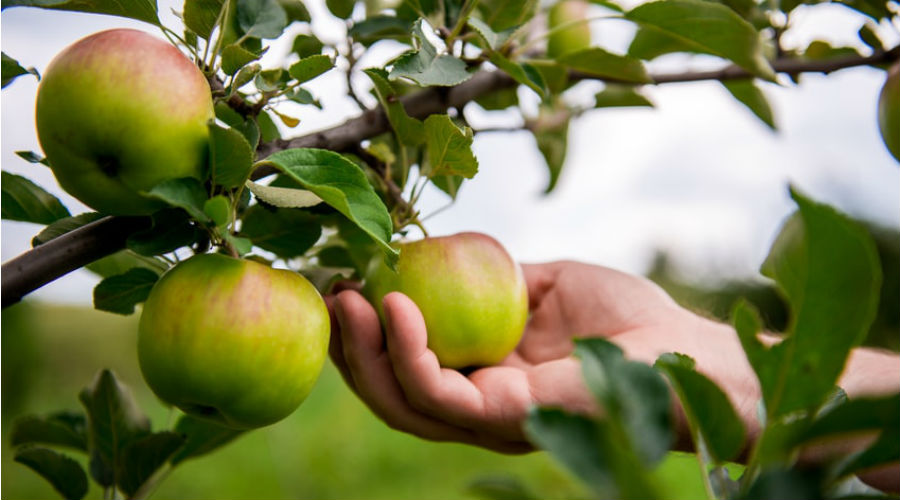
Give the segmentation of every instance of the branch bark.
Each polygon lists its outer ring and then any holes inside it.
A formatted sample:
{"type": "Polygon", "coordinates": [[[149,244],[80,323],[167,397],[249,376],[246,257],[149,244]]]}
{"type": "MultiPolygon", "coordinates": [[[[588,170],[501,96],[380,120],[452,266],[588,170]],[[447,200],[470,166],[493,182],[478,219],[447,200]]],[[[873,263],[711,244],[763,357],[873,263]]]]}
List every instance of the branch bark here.
{"type": "MultiPolygon", "coordinates": [[[[7,307],[37,288],[91,262],[124,248],[127,237],[142,227],[131,218],[106,217],[32,249],[2,265],[2,307],[7,307]]],[[[258,158],[264,158],[275,152],[290,148],[319,148],[342,152],[356,148],[361,141],[389,131],[390,124],[381,108],[367,111],[337,126],[310,134],[290,139],[280,139],[259,145],[257,152],[258,158]]],[[[410,116],[422,119],[432,114],[445,112],[449,108],[459,108],[480,97],[517,84],[512,78],[498,71],[481,71],[460,85],[450,88],[430,88],[404,97],[401,101],[410,116]]],[[[794,76],[804,73],[828,73],[855,66],[887,64],[900,60],[900,46],[865,57],[851,56],[827,60],[782,59],[771,63],[776,72],[794,76]]],[[[718,70],[652,75],[655,84],[716,80],[721,81],[754,77],[744,69],[732,65],[718,70]]],[[[569,75],[573,80],[591,80],[616,81],[574,72],[569,75]]],[[[257,179],[275,172],[259,168],[252,176],[257,179]]],[[[249,104],[241,100],[230,104],[250,108],[249,104]]]]}

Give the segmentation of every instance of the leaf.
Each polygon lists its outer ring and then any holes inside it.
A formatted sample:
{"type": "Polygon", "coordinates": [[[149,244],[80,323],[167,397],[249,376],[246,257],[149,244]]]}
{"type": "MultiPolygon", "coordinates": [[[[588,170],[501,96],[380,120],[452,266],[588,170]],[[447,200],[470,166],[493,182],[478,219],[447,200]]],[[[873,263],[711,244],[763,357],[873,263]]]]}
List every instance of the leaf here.
{"type": "Polygon", "coordinates": [[[564,166],[567,152],[568,129],[571,118],[571,112],[563,106],[558,105],[553,108],[546,105],[541,105],[538,118],[527,123],[528,129],[533,133],[539,150],[546,163],[549,174],[549,181],[544,193],[548,194],[554,189],[564,166]]]}
{"type": "Polygon", "coordinates": [[[119,488],[131,498],[146,481],[180,449],[185,442],[185,437],[175,432],[164,431],[145,436],[131,443],[125,447],[122,453],[120,467],[121,473],[117,481],[119,488]]]}
{"type": "Polygon", "coordinates": [[[195,34],[204,39],[208,40],[215,26],[226,0],[184,0],[183,18],[185,26],[195,34]]]}
{"type": "Polygon", "coordinates": [[[278,0],[285,12],[287,16],[289,23],[298,22],[310,22],[311,19],[309,11],[301,0],[278,0]]]}
{"type": "Polygon", "coordinates": [[[48,225],[32,239],[32,246],[35,247],[47,242],[71,231],[98,220],[104,218],[102,214],[95,212],[88,212],[75,216],[71,216],[62,218],[48,225]]]}
{"type": "Polygon", "coordinates": [[[543,97],[547,94],[546,84],[540,72],[528,63],[518,63],[514,62],[497,52],[492,52],[489,58],[490,62],[509,75],[517,82],[527,86],[536,92],[539,96],[543,97]]]}
{"type": "Polygon", "coordinates": [[[58,199],[26,178],[21,176],[3,171],[0,175],[0,189],[2,189],[2,198],[0,204],[3,219],[45,224],[49,224],[63,218],[70,216],[69,211],[62,205],[58,199]]]}
{"type": "Polygon", "coordinates": [[[831,438],[868,431],[900,429],[900,394],[863,397],[845,401],[815,420],[798,438],[798,443],[809,443],[827,438],[831,438]]]}
{"type": "Polygon", "coordinates": [[[651,80],[642,62],[633,57],[614,54],[597,47],[592,47],[586,49],[565,53],[556,59],[559,63],[576,71],[593,76],[612,79],[618,81],[636,83],[651,83],[651,80]]]}
{"type": "Polygon", "coordinates": [[[237,9],[236,18],[241,29],[247,37],[269,39],[275,39],[279,37],[288,23],[287,13],[277,0],[237,0],[237,9]]]}
{"type": "Polygon", "coordinates": [[[86,265],[85,268],[98,275],[104,278],[116,275],[122,274],[130,269],[138,267],[150,270],[157,274],[161,274],[166,271],[169,267],[167,263],[157,258],[142,256],[130,250],[122,250],[86,265]]]}
{"type": "Polygon", "coordinates": [[[893,15],[890,8],[888,6],[888,2],[876,0],[838,0],[837,2],[866,15],[877,21],[884,19],[890,19],[893,15]]]}
{"type": "Polygon", "coordinates": [[[268,204],[276,207],[289,208],[301,208],[313,206],[322,202],[323,200],[310,191],[302,189],[263,185],[251,181],[247,181],[246,186],[256,197],[268,204]]]}
{"type": "Polygon", "coordinates": [[[159,278],[157,274],[150,270],[142,268],[133,268],[123,274],[109,277],[102,280],[94,289],[93,293],[94,307],[99,310],[125,315],[133,314],[135,305],[146,300],[153,286],[159,278]]]}
{"type": "Polygon", "coordinates": [[[118,462],[125,447],[132,442],[150,433],[150,421],[141,411],[127,387],[118,381],[110,370],[102,370],[95,377],[91,384],[80,392],[79,398],[87,411],[91,475],[101,486],[105,487],[113,485],[118,474],[118,462]]]}
{"type": "Polygon", "coordinates": [[[681,39],[669,35],[652,27],[639,27],[628,49],[628,55],[640,59],[648,61],[665,54],[680,52],[694,53],[700,50],[696,47],[681,39]]]}
{"type": "Polygon", "coordinates": [[[126,244],[127,248],[138,254],[146,256],[160,255],[174,251],[179,248],[193,244],[197,239],[199,235],[198,229],[194,226],[186,213],[182,210],[173,208],[160,210],[152,215],[152,226],[145,230],[133,233],[127,237],[126,244]]]}
{"type": "Polygon", "coordinates": [[[467,21],[468,26],[474,30],[485,42],[490,49],[497,50],[509,39],[510,31],[504,31],[500,33],[495,32],[490,26],[480,19],[471,16],[467,21]]]}
{"type": "MultiPolygon", "coordinates": [[[[215,106],[216,117],[233,129],[236,130],[242,134],[252,149],[256,148],[259,142],[260,136],[260,130],[254,119],[246,119],[227,105],[227,103],[220,101],[215,106]]],[[[255,73],[255,77],[258,77],[259,73],[255,73]]]]}
{"type": "Polygon", "coordinates": [[[32,415],[22,416],[13,421],[10,433],[10,440],[12,447],[31,444],[42,444],[67,447],[87,452],[86,418],[83,414],[72,412],[60,412],[43,417],[32,415]]]}
{"type": "Polygon", "coordinates": [[[467,70],[466,64],[461,60],[449,54],[439,54],[437,48],[431,44],[424,34],[426,29],[432,29],[421,18],[413,27],[412,34],[418,49],[403,54],[394,60],[389,77],[392,80],[403,78],[410,80],[421,86],[455,86],[469,79],[472,75],[467,70]]]}
{"type": "Polygon", "coordinates": [[[233,440],[244,432],[215,424],[211,422],[194,418],[183,414],[175,425],[175,431],[185,437],[184,445],[169,459],[172,465],[176,465],[185,460],[203,455],[213,451],[233,440]]]}
{"type": "Polygon", "coordinates": [[[868,448],[849,457],[838,469],[837,476],[842,477],[854,474],[887,464],[894,464],[900,460],[900,430],[895,427],[884,429],[875,442],[868,448]]]}
{"type": "MultiPolygon", "coordinates": [[[[881,279],[879,259],[872,238],[862,226],[828,206],[819,204],[792,189],[792,197],[799,206],[798,212],[785,224],[762,267],[763,274],[775,280],[790,304],[794,320],[791,330],[785,340],[767,349],[756,349],[755,358],[748,356],[760,380],[769,419],[798,410],[809,410],[821,405],[836,384],[850,350],[864,339],[876,313],[881,279]],[[774,368],[759,368],[762,363],[774,368]]],[[[749,343],[746,332],[742,335],[742,344],[749,343]]]]}
{"type": "Polygon", "coordinates": [[[620,85],[607,83],[603,90],[595,95],[595,108],[614,107],[654,107],[654,103],[641,93],[639,89],[629,85],[620,85]]]}
{"type": "Polygon", "coordinates": [[[312,35],[302,34],[298,34],[295,38],[292,44],[292,51],[297,54],[301,58],[305,58],[314,55],[320,54],[324,46],[322,42],[316,37],[312,35]]]}
{"type": "Polygon", "coordinates": [[[330,57],[322,54],[308,56],[301,59],[297,62],[291,65],[288,71],[291,77],[301,83],[311,80],[333,68],[334,64],[330,57]]]}
{"type": "Polygon", "coordinates": [[[705,450],[716,464],[735,459],[744,447],[746,432],[741,420],[725,393],[713,381],[694,369],[694,360],[684,355],[670,353],[661,355],[654,365],[666,375],[679,398],[695,441],[695,449],[705,450]]]}
{"type": "Polygon", "coordinates": [[[2,77],[2,88],[6,88],[9,84],[19,76],[26,74],[32,74],[39,79],[39,75],[34,68],[27,69],[21,66],[16,60],[4,53],[2,53],[2,63],[0,63],[0,77],[2,77]]]}
{"type": "Polygon", "coordinates": [[[226,189],[230,189],[240,186],[246,181],[250,174],[254,157],[254,153],[243,134],[231,128],[226,128],[210,123],[208,126],[209,130],[210,154],[210,179],[213,183],[226,189]]]}
{"type": "Polygon", "coordinates": [[[389,81],[387,73],[382,70],[373,68],[364,70],[373,82],[376,95],[388,118],[395,133],[402,144],[409,146],[416,146],[423,143],[425,139],[424,130],[424,124],[419,120],[408,116],[396,92],[389,81]]]}
{"type": "Polygon", "coordinates": [[[522,481],[515,477],[511,476],[499,476],[497,477],[488,477],[476,479],[469,484],[466,490],[470,495],[487,500],[538,500],[538,497],[532,493],[522,481]]]}
{"type": "Polygon", "coordinates": [[[384,39],[404,39],[409,36],[411,29],[411,24],[406,20],[394,16],[382,15],[377,15],[355,23],[348,31],[348,35],[355,41],[367,46],[384,39]]]}
{"type": "Polygon", "coordinates": [[[267,112],[261,112],[257,117],[258,128],[263,142],[270,142],[281,137],[280,133],[277,127],[271,117],[267,112]]]}
{"type": "Polygon", "coordinates": [[[791,469],[773,468],[763,470],[750,486],[740,499],[763,499],[802,500],[826,497],[820,487],[824,483],[821,470],[813,468],[802,468],[796,467],[791,469]]]}
{"type": "Polygon", "coordinates": [[[321,235],[321,225],[314,216],[301,210],[288,208],[276,208],[271,210],[259,205],[254,205],[248,209],[244,216],[240,235],[250,240],[254,245],[274,253],[279,257],[287,259],[301,256],[314,245],[321,235]]]}
{"type": "MultiPolygon", "coordinates": [[[[234,77],[229,87],[231,92],[237,91],[245,85],[253,80],[261,71],[261,67],[257,62],[252,64],[249,64],[241,68],[234,77]]],[[[264,112],[259,115],[265,114],[264,112]]]]}
{"type": "Polygon", "coordinates": [[[631,445],[643,463],[654,464],[663,458],[673,440],[669,388],[659,373],[646,364],[625,360],[620,349],[609,341],[599,338],[589,338],[576,340],[575,355],[581,359],[583,376],[588,387],[608,414],[607,419],[623,429],[631,445]]]}
{"type": "Polygon", "coordinates": [[[218,227],[225,227],[231,220],[231,204],[227,197],[222,195],[218,195],[206,201],[203,208],[204,212],[213,222],[218,227]]]}
{"type": "Polygon", "coordinates": [[[32,151],[15,151],[15,154],[26,161],[33,164],[41,164],[46,166],[50,166],[48,160],[44,157],[32,151]]]}
{"type": "Polygon", "coordinates": [[[88,488],[87,476],[79,463],[72,459],[60,453],[50,449],[39,447],[29,447],[17,451],[15,455],[14,460],[28,467],[43,477],[67,500],[79,500],[86,495],[88,488]]]}
{"type": "Polygon", "coordinates": [[[625,14],[626,18],[639,23],[642,27],[655,29],[690,46],[699,52],[711,54],[728,59],[750,72],[766,80],[775,81],[775,73],[763,55],[759,34],[750,24],[729,8],[721,4],[696,0],[659,0],[639,5],[625,14]]]}
{"type": "Polygon", "coordinates": [[[722,82],[726,89],[739,101],[749,109],[772,130],[777,130],[774,119],[773,112],[762,90],[757,86],[753,80],[747,79],[742,80],[730,80],[722,82]]]}
{"type": "Polygon", "coordinates": [[[472,178],[478,172],[478,162],[472,151],[473,136],[471,129],[460,130],[452,121],[448,115],[435,114],[428,117],[424,122],[429,168],[427,173],[429,177],[444,175],[451,175],[472,178]]]}
{"type": "Polygon", "coordinates": [[[538,2],[535,0],[483,0],[478,5],[484,20],[491,29],[497,32],[502,31],[521,26],[534,17],[538,7],[538,2]]]}
{"type": "Polygon", "coordinates": [[[244,256],[252,251],[252,242],[248,239],[234,235],[230,232],[222,232],[222,236],[226,241],[240,256],[244,256]]]}
{"type": "MultiPolygon", "coordinates": [[[[229,75],[235,74],[239,70],[251,62],[260,59],[265,51],[259,53],[248,50],[242,46],[237,44],[229,44],[222,51],[222,70],[229,75]]],[[[243,83],[246,84],[249,80],[243,83]]]]}
{"type": "Polygon", "coordinates": [[[326,5],[329,11],[338,18],[347,19],[351,16],[355,4],[355,0],[326,0],[326,5]]]}
{"type": "Polygon", "coordinates": [[[172,206],[184,209],[192,217],[201,222],[209,222],[209,219],[203,211],[203,206],[207,198],[206,192],[200,181],[194,178],[180,178],[165,181],[153,187],[146,195],[150,197],[158,199],[167,203],[172,206]]]}
{"type": "Polygon", "coordinates": [[[157,13],[157,5],[156,0],[133,0],[125,2],[117,0],[2,0],[2,9],[19,6],[34,7],[49,9],[81,12],[110,15],[135,19],[156,25],[160,25],[157,13]]]}
{"type": "Polygon", "coordinates": [[[388,259],[388,263],[395,262],[398,252],[389,245],[393,230],[390,216],[385,206],[375,193],[362,170],[357,166],[339,154],[330,151],[311,149],[289,149],[274,154],[267,158],[266,162],[271,164],[305,188],[319,196],[323,201],[337,210],[365,231],[382,249],[388,259]]]}

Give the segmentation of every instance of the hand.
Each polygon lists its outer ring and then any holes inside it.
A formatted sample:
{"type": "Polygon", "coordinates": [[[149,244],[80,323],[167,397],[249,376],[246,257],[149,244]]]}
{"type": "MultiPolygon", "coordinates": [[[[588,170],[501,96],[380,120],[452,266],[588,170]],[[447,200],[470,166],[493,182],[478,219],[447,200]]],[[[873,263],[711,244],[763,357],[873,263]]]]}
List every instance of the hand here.
{"type": "Polygon", "coordinates": [[[452,369],[441,368],[434,353],[427,348],[427,331],[420,311],[410,299],[397,292],[384,297],[386,326],[384,334],[375,309],[356,291],[346,291],[326,298],[333,315],[331,356],[350,387],[390,427],[432,440],[465,442],[504,452],[520,452],[532,449],[523,436],[522,423],[532,405],[558,406],[573,412],[596,414],[596,404],[582,382],[579,362],[572,357],[573,337],[604,336],[621,345],[632,358],[651,362],[659,355],[683,343],[678,332],[696,317],[675,304],[661,289],[647,280],[601,267],[572,262],[523,265],[530,301],[530,318],[518,348],[498,365],[475,370],[467,375],[452,369]]]}

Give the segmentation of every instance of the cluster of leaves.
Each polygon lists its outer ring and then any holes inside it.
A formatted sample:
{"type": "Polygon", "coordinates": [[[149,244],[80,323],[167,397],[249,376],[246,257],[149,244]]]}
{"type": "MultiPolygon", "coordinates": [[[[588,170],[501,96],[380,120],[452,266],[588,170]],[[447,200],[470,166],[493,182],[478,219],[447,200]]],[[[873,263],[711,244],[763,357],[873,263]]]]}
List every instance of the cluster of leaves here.
{"type": "MultiPolygon", "coordinates": [[[[792,309],[791,327],[775,345],[765,345],[759,340],[760,322],[752,306],[740,301],[733,311],[734,326],[763,391],[758,411],[762,431],[752,443],[742,420],[724,392],[713,381],[695,369],[693,358],[673,352],[660,356],[653,367],[624,359],[620,349],[606,340],[595,338],[578,340],[575,354],[581,358],[584,380],[603,410],[603,417],[596,420],[551,408],[536,408],[527,420],[526,431],[534,444],[550,453],[603,498],[664,498],[666,490],[652,471],[673,444],[670,386],[683,409],[710,498],[798,498],[884,497],[881,493],[860,482],[854,474],[900,460],[900,394],[850,399],[836,384],[851,351],[863,341],[877,309],[880,269],[873,241],[863,227],[829,207],[814,202],[795,192],[799,210],[786,224],[762,267],[763,273],[775,280],[792,309]],[[834,454],[831,461],[811,464],[798,461],[804,450],[862,436],[873,438],[871,444],[855,452],[834,454]],[[744,468],[729,462],[743,457],[748,459],[744,468]],[[741,477],[730,477],[736,469],[741,477]]],[[[538,498],[513,481],[502,488],[481,486],[478,493],[489,498],[538,498]]]]}
{"type": "Polygon", "coordinates": [[[60,448],[87,454],[91,478],[104,490],[104,498],[119,498],[118,491],[130,499],[146,498],[162,478],[182,462],[211,452],[239,436],[242,432],[183,415],[179,418],[172,429],[152,432],[150,420],[140,410],[127,387],[108,370],[101,370],[79,396],[85,412],[65,411],[44,416],[28,415],[17,418],[12,424],[10,439],[16,449],[14,459],[40,474],[67,500],[80,500],[88,492],[88,476],[80,462],[59,451],[60,448]]]}

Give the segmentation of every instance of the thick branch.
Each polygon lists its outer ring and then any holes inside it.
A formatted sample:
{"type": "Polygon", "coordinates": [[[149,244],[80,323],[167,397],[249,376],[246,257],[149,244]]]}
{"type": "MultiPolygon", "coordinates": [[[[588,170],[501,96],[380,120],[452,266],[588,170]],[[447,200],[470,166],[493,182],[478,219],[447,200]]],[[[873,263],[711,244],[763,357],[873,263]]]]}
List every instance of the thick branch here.
{"type": "MultiPolygon", "coordinates": [[[[136,230],[133,221],[119,217],[108,217],[78,229],[29,251],[2,265],[2,306],[11,305],[35,289],[79,267],[124,248],[126,237],[136,230]]],[[[390,125],[383,111],[379,109],[366,112],[335,127],[291,139],[281,139],[260,145],[257,152],[261,159],[275,152],[290,148],[319,148],[337,151],[347,151],[356,148],[361,141],[389,131],[390,125]]],[[[403,98],[402,103],[411,116],[422,119],[432,114],[445,112],[450,107],[460,108],[469,102],[498,90],[515,86],[516,82],[506,75],[496,71],[481,71],[464,83],[452,88],[430,88],[403,98]]],[[[828,60],[808,60],[788,59],[775,61],[772,65],[776,72],[792,75],[804,73],[829,73],[849,67],[890,63],[900,60],[900,46],[867,57],[853,56],[828,60]]],[[[730,80],[753,77],[747,71],[735,66],[728,66],[720,70],[653,75],[651,80],[657,84],[711,80],[730,80]]],[[[238,97],[233,104],[252,114],[253,107],[238,97]]],[[[604,80],[587,74],[572,73],[571,78],[578,80],[589,79],[604,80]]],[[[256,179],[275,172],[259,168],[253,175],[256,179]]]]}

